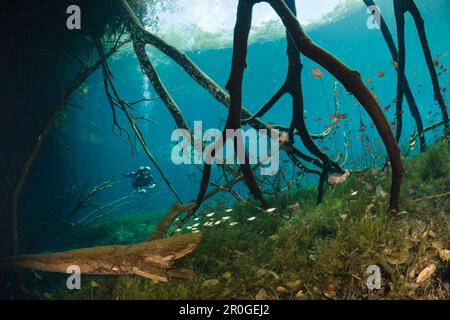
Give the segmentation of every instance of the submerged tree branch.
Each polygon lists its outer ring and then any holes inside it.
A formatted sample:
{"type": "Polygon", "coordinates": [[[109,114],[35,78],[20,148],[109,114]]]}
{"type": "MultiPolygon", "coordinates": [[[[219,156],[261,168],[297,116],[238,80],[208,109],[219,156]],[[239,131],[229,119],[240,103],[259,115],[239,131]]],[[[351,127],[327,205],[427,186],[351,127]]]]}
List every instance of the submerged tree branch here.
{"type": "MultiPolygon", "coordinates": [[[[369,114],[376,126],[387,149],[389,158],[392,165],[393,176],[392,178],[390,208],[394,212],[398,211],[399,193],[403,171],[403,167],[399,148],[392,133],[388,122],[378,104],[370,92],[361,81],[358,72],[350,69],[340,61],[324,50],[313,43],[304,33],[295,17],[292,14],[283,1],[279,0],[270,0],[269,2],[281,18],[286,28],[293,39],[294,44],[301,53],[319,63],[333,75],[354,95],[369,114]]],[[[214,96],[219,101],[230,109],[230,101],[229,96],[194,64],[187,56],[146,30],[135,15],[126,0],[120,0],[131,22],[136,28],[133,36],[143,39],[146,43],[151,44],[171,58],[177,63],[198,83],[214,96]]],[[[267,127],[260,121],[252,120],[249,124],[257,128],[267,127]]],[[[241,107],[242,117],[246,119],[251,117],[250,113],[241,107]]],[[[208,169],[205,165],[205,178],[209,177],[208,169]]]]}
{"type": "MultiPolygon", "coordinates": [[[[400,55],[396,47],[391,33],[382,14],[380,17],[380,26],[381,32],[391,54],[393,60],[399,65],[394,68],[397,70],[398,76],[397,96],[396,109],[399,110],[396,114],[397,120],[400,119],[397,123],[396,138],[398,143],[400,138],[402,129],[402,110],[403,92],[408,103],[411,114],[416,123],[420,145],[420,151],[422,152],[426,150],[426,143],[423,128],[423,121],[408,81],[404,72],[404,41],[399,40],[399,48],[402,42],[402,49],[400,55]],[[401,59],[402,65],[400,62],[401,59]]],[[[372,0],[363,0],[367,7],[375,6],[375,2],[372,0]]],[[[398,34],[399,39],[404,39],[404,32],[400,31],[401,34],[398,34]]]]}
{"type": "MultiPolygon", "coordinates": [[[[406,153],[407,156],[413,148],[414,143],[418,136],[419,135],[418,132],[414,132],[408,142],[408,149],[406,153]]],[[[442,119],[441,121],[434,123],[424,128],[423,131],[424,133],[438,128],[439,127],[444,125],[444,121],[442,119]]]]}
{"type": "Polygon", "coordinates": [[[139,38],[133,37],[133,46],[139,61],[142,69],[152,84],[152,85],[156,92],[168,109],[176,123],[178,127],[184,129],[189,129],[180,110],[176,103],[173,99],[168,91],[165,87],[158,75],[145,50],[145,42],[141,42],[139,38]]]}
{"type": "MultiPolygon", "coordinates": [[[[405,26],[405,15],[408,11],[413,18],[415,23],[422,49],[433,87],[434,95],[440,107],[443,118],[445,129],[445,134],[450,135],[450,129],[447,108],[442,96],[441,90],[437,73],[433,61],[425,30],[425,24],[422,16],[414,0],[394,0],[394,11],[396,20],[398,44],[399,50],[398,69],[399,75],[397,87],[397,99],[402,98],[403,94],[403,84],[405,80],[404,69],[405,71],[405,36],[404,32],[405,26]]],[[[401,120],[401,107],[398,100],[397,103],[397,121],[401,120]]],[[[397,134],[397,138],[399,138],[399,134],[397,134]]]]}
{"type": "Polygon", "coordinates": [[[172,268],[174,262],[188,254],[196,248],[200,242],[202,237],[200,233],[172,237],[153,241],[148,241],[132,245],[121,245],[103,246],[71,250],[63,252],[44,254],[35,254],[14,256],[10,257],[0,258],[0,267],[36,269],[51,272],[66,273],[69,266],[78,266],[82,274],[117,275],[136,275],[161,282],[166,282],[172,277],[189,277],[192,273],[185,270],[177,270],[172,268]]]}
{"type": "Polygon", "coordinates": [[[351,69],[331,54],[314,43],[304,32],[298,21],[286,5],[283,0],[266,0],[278,14],[293,40],[294,44],[301,53],[319,64],[323,67],[341,82],[348,91],[353,94],[365,109],[374,123],[386,147],[387,151],[392,167],[392,178],[390,202],[390,208],[393,213],[399,212],[399,200],[401,184],[403,173],[403,165],[400,150],[393,135],[388,122],[382,110],[374,97],[362,81],[358,72],[351,69]]]}
{"type": "MultiPolygon", "coordinates": [[[[147,31],[139,20],[126,0],[120,0],[130,21],[132,36],[134,38],[139,42],[151,45],[163,53],[170,58],[176,63],[197,83],[211,94],[214,98],[228,109],[230,108],[230,98],[228,94],[207,75],[186,55],[157,36],[149,31],[147,31]]],[[[256,129],[265,129],[269,130],[273,127],[263,122],[255,118],[247,123],[256,129]]],[[[242,118],[247,119],[252,117],[252,114],[242,106],[242,118]]],[[[314,135],[315,138],[324,138],[329,132],[314,135]]],[[[298,150],[294,145],[290,150],[298,150]]],[[[284,150],[288,153],[292,152],[284,150]]]]}
{"type": "MultiPolygon", "coordinates": [[[[115,109],[116,106],[122,111],[124,112],[130,125],[141,145],[144,151],[148,157],[152,162],[163,179],[166,184],[179,202],[182,203],[182,199],[181,198],[161,168],[153,155],[150,151],[140,130],[136,123],[136,121],[129,111],[128,109],[131,109],[131,105],[121,97],[112,79],[112,73],[110,69],[109,65],[105,59],[102,67],[103,73],[105,90],[107,97],[112,109],[115,109]],[[114,93],[112,95],[109,89],[110,87],[114,93]]],[[[100,40],[96,40],[97,50],[100,57],[104,55],[103,51],[103,47],[100,40]]],[[[184,123],[182,116],[181,116],[180,120],[184,123]]]]}
{"type": "Polygon", "coordinates": [[[100,67],[101,67],[104,59],[106,60],[119,50],[124,45],[129,42],[127,39],[126,41],[118,42],[105,54],[103,59],[100,59],[91,66],[88,66],[83,62],[80,70],[72,81],[61,94],[53,106],[51,111],[43,125],[40,129],[31,148],[26,154],[25,160],[19,177],[12,193],[11,210],[12,250],[13,254],[17,254],[19,249],[18,226],[18,222],[17,217],[20,198],[30,170],[41,149],[42,146],[61,110],[68,101],[71,96],[86,79],[100,67]]]}
{"type": "MultiPolygon", "coordinates": [[[[289,137],[292,142],[294,139],[294,128],[298,130],[303,143],[308,150],[322,161],[323,165],[321,177],[319,182],[317,202],[320,203],[322,200],[324,189],[324,184],[320,182],[326,180],[329,170],[332,170],[338,173],[344,173],[344,172],[337,162],[332,161],[315,143],[311,137],[306,126],[304,115],[304,107],[301,74],[303,67],[300,57],[300,53],[293,42],[288,32],[286,30],[288,63],[288,71],[285,84],[287,91],[291,96],[292,100],[292,120],[289,132],[289,137]]],[[[296,9],[295,0],[286,0],[286,4],[294,16],[296,14],[296,9]]]]}
{"type": "MultiPolygon", "coordinates": [[[[288,32],[286,32],[287,47],[288,67],[287,75],[285,81],[274,95],[256,114],[246,120],[249,121],[262,116],[271,109],[280,98],[286,94],[290,94],[292,101],[292,117],[291,124],[288,130],[290,143],[294,144],[294,134],[298,134],[307,150],[322,161],[322,175],[325,181],[330,170],[340,173],[344,172],[338,163],[331,160],[326,153],[321,150],[316,144],[307,129],[304,114],[304,105],[302,87],[301,74],[303,67],[298,49],[294,45],[288,32]]],[[[286,4],[293,14],[296,15],[296,6],[294,0],[286,0],[286,4]]],[[[321,202],[324,190],[324,183],[319,183],[317,202],[321,202]]]]}

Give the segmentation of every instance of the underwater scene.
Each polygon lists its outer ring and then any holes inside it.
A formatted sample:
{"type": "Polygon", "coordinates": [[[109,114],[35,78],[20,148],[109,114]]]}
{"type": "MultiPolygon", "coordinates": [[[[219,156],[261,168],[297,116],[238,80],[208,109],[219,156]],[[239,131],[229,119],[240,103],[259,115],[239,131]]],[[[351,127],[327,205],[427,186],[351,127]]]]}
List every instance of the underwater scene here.
{"type": "Polygon", "coordinates": [[[2,10],[2,78],[0,149],[0,299],[13,300],[450,300],[450,139],[449,111],[450,71],[450,0],[74,0],[6,1],[2,10]]]}

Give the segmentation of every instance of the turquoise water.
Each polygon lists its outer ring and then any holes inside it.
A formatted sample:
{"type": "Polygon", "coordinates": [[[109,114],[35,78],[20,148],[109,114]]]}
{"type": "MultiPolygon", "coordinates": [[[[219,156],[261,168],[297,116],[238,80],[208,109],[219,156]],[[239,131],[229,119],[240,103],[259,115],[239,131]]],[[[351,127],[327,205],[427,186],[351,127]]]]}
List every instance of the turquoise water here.
{"type": "MultiPolygon", "coordinates": [[[[90,177],[99,181],[115,178],[118,183],[111,192],[112,199],[130,190],[130,184],[121,178],[122,173],[149,161],[142,151],[130,158],[131,148],[111,133],[112,119],[104,93],[101,73],[97,72],[87,81],[88,93],[81,99],[86,110],[71,109],[67,131],[77,133],[66,139],[78,149],[73,154],[73,162],[82,182],[90,177]]],[[[370,30],[364,26],[368,15],[363,8],[346,15],[337,21],[314,27],[308,33],[315,42],[331,52],[352,68],[360,71],[362,79],[379,97],[381,107],[390,109],[385,113],[389,121],[393,123],[395,112],[396,73],[391,63],[391,57],[379,30],[370,30]],[[385,74],[381,79],[377,75],[379,70],[385,74]],[[368,83],[369,78],[374,82],[368,83]]],[[[372,157],[385,155],[377,133],[371,126],[371,121],[353,97],[345,93],[345,89],[339,84],[342,93],[339,97],[341,106],[340,113],[350,114],[331,135],[319,144],[332,159],[336,158],[338,152],[345,154],[343,132],[349,132],[349,157],[347,165],[350,169],[374,164],[372,157]],[[367,136],[371,149],[368,153],[360,138],[363,134],[367,136]],[[367,128],[366,132],[360,133],[360,115],[367,128]]],[[[276,40],[251,44],[248,54],[248,68],[245,75],[243,101],[245,107],[254,112],[264,104],[284,81],[287,63],[285,53],[285,38],[276,40]]],[[[157,69],[168,90],[177,90],[172,94],[189,124],[202,119],[204,128],[222,128],[227,115],[226,109],[199,86],[178,66],[168,59],[158,59],[157,69]]],[[[150,149],[166,172],[169,179],[185,201],[195,198],[198,188],[186,178],[186,173],[199,173],[191,166],[174,166],[170,160],[171,144],[170,137],[175,124],[161,101],[157,100],[140,105],[136,110],[137,116],[145,115],[158,123],[140,123],[150,149]]],[[[304,57],[303,82],[307,126],[311,133],[321,133],[331,121],[330,117],[334,112],[334,78],[314,62],[304,57]],[[313,77],[312,68],[321,68],[325,74],[320,80],[313,77]]],[[[422,52],[412,20],[407,18],[407,60],[406,73],[426,126],[441,119],[438,108],[433,98],[432,89],[422,52]]],[[[418,1],[425,20],[432,53],[445,67],[450,61],[445,54],[450,46],[449,40],[450,25],[447,18],[450,13],[450,6],[444,1],[434,1],[430,4],[418,1]]],[[[111,62],[117,85],[123,95],[131,100],[136,100],[145,95],[155,96],[139,69],[137,60],[132,53],[111,62]]],[[[191,51],[186,54],[219,85],[224,87],[228,77],[231,64],[231,48],[191,51]]],[[[274,123],[290,125],[290,98],[286,96],[261,120],[274,123]]],[[[406,151],[409,139],[415,126],[405,101],[403,135],[400,143],[402,150],[406,151]]],[[[156,198],[151,200],[155,207],[166,207],[167,203],[175,200],[156,173],[162,199],[156,198]]],[[[385,1],[379,3],[391,30],[395,34],[395,27],[389,2],[385,1]]],[[[440,129],[425,135],[430,144],[441,133],[440,129]]],[[[441,86],[446,87],[450,81],[448,73],[443,73],[440,77],[441,86]]],[[[307,175],[302,183],[315,184],[316,177],[307,175]]],[[[157,54],[154,49],[149,49],[153,55],[157,54]]],[[[448,97],[448,92],[443,92],[444,98],[448,97]]],[[[125,118],[121,118],[121,123],[126,124],[125,118]]],[[[296,144],[306,152],[300,143],[296,144]]],[[[376,162],[380,165],[381,157],[376,162]]]]}

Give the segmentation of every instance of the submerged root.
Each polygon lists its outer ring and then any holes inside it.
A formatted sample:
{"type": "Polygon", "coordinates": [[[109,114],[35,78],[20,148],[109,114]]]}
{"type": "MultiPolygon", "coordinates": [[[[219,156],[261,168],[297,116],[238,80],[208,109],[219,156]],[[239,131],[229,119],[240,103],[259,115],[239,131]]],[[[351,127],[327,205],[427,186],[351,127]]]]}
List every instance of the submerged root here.
{"type": "Polygon", "coordinates": [[[171,237],[164,239],[152,241],[148,241],[133,245],[122,245],[102,246],[78,249],[61,252],[46,254],[36,254],[12,256],[0,259],[0,267],[36,269],[49,272],[66,273],[69,266],[78,266],[82,274],[113,275],[128,275],[132,274],[147,278],[160,282],[165,282],[169,281],[170,277],[188,277],[192,274],[185,270],[176,270],[172,269],[173,263],[191,252],[197,247],[203,237],[198,233],[171,237]]]}

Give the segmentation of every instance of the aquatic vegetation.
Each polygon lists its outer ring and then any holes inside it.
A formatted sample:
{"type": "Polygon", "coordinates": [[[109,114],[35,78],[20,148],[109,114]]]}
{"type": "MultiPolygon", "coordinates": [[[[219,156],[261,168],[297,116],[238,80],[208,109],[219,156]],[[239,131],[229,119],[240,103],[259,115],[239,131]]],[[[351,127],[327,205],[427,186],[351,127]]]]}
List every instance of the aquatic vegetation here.
{"type": "MultiPolygon", "coordinates": [[[[108,5],[89,2],[85,28],[53,52],[43,54],[44,60],[61,59],[47,77],[59,84],[36,97],[43,84],[23,96],[40,102],[30,117],[39,116],[22,124],[22,106],[11,103],[9,122],[20,124],[20,130],[7,126],[23,146],[0,150],[5,156],[5,187],[0,198],[2,250],[0,278],[17,268],[26,268],[23,279],[8,280],[0,293],[11,298],[48,299],[218,299],[448,299],[450,290],[448,265],[450,238],[449,202],[450,170],[449,123],[445,98],[447,77],[445,40],[433,45],[438,36],[426,34],[422,13],[414,1],[393,1],[393,15],[377,18],[376,1],[353,1],[339,7],[328,18],[343,15],[351,8],[354,21],[368,6],[381,31],[380,47],[387,45],[390,54],[352,51],[351,43],[365,49],[368,37],[359,29],[347,45],[333,43],[341,32],[355,27],[344,17],[308,35],[298,17],[295,0],[239,0],[231,47],[203,52],[183,52],[158,33],[159,13],[173,8],[170,0],[121,0],[108,5]],[[425,58],[427,80],[422,69],[412,72],[406,69],[405,14],[411,13],[425,58]],[[180,129],[192,144],[182,152],[191,159],[224,155],[224,142],[233,148],[233,162],[190,161],[190,169],[182,168],[174,159],[174,145],[167,139],[180,129]],[[66,267],[74,261],[83,268],[83,288],[74,294],[59,285],[66,267]],[[157,177],[142,181],[146,192],[121,178],[136,167],[149,168],[147,161],[156,168],[157,177]],[[253,8],[261,1],[281,21],[268,23],[252,35],[253,8]],[[255,162],[255,151],[245,143],[253,137],[232,134],[243,128],[264,134],[253,139],[255,149],[266,149],[265,156],[255,162]],[[197,116],[219,134],[206,141],[195,129],[197,116]],[[382,288],[371,289],[365,282],[370,271],[382,273],[382,288]],[[396,44],[384,18],[396,23],[397,39],[396,44]],[[277,39],[258,41],[262,30],[268,29],[277,39]],[[405,97],[410,111],[402,108],[405,97]],[[105,13],[96,21],[95,13],[105,13]],[[115,275],[114,279],[105,279],[104,275],[115,275]],[[187,109],[195,103],[201,107],[187,109]]],[[[190,43],[211,46],[200,29],[193,27],[190,43]]],[[[225,41],[230,32],[218,40],[225,41]]]]}
{"type": "Polygon", "coordinates": [[[449,161],[444,160],[450,156],[449,150],[446,146],[444,142],[433,146],[427,154],[421,156],[419,166],[421,166],[414,174],[420,174],[422,180],[427,181],[443,179],[449,174],[450,170],[450,165],[449,161]]]}
{"type": "MultiPolygon", "coordinates": [[[[375,187],[367,191],[367,184],[379,185],[384,189],[388,184],[388,178],[385,173],[376,178],[367,172],[357,176],[351,176],[347,184],[336,186],[332,193],[322,204],[316,207],[314,196],[306,200],[302,195],[313,191],[308,188],[299,189],[294,197],[300,204],[300,209],[278,208],[276,215],[259,212],[255,214],[256,209],[237,203],[230,218],[240,222],[234,226],[222,225],[202,229],[203,241],[193,253],[177,263],[177,267],[192,269],[196,275],[188,280],[175,280],[163,284],[133,276],[122,276],[115,278],[92,276],[83,277],[82,290],[74,293],[58,289],[49,291],[53,299],[75,298],[84,299],[258,299],[263,296],[268,299],[427,299],[448,299],[450,295],[450,283],[447,252],[450,244],[449,196],[416,201],[422,194],[440,194],[450,182],[448,175],[436,180],[426,180],[422,178],[429,163],[423,160],[433,153],[436,160],[446,158],[450,149],[446,141],[441,141],[420,156],[406,162],[406,168],[413,166],[418,174],[405,176],[405,186],[415,186],[417,192],[412,196],[402,195],[402,206],[405,210],[395,218],[387,214],[388,208],[383,197],[378,195],[375,187]],[[370,292],[365,285],[366,270],[371,264],[380,266],[382,273],[382,289],[370,292]],[[361,190],[356,197],[352,196],[350,190],[361,190]],[[92,280],[98,284],[92,295],[92,280]]],[[[137,218],[131,216],[111,223],[116,225],[108,231],[111,235],[128,219],[127,226],[137,225],[137,218]]],[[[141,230],[134,235],[130,234],[126,241],[135,242],[147,235],[149,230],[141,230]]],[[[48,282],[59,277],[47,273],[40,274],[48,282]]],[[[29,279],[36,286],[43,286],[42,280],[29,279]]],[[[231,214],[223,211],[223,217],[231,214]]]]}

